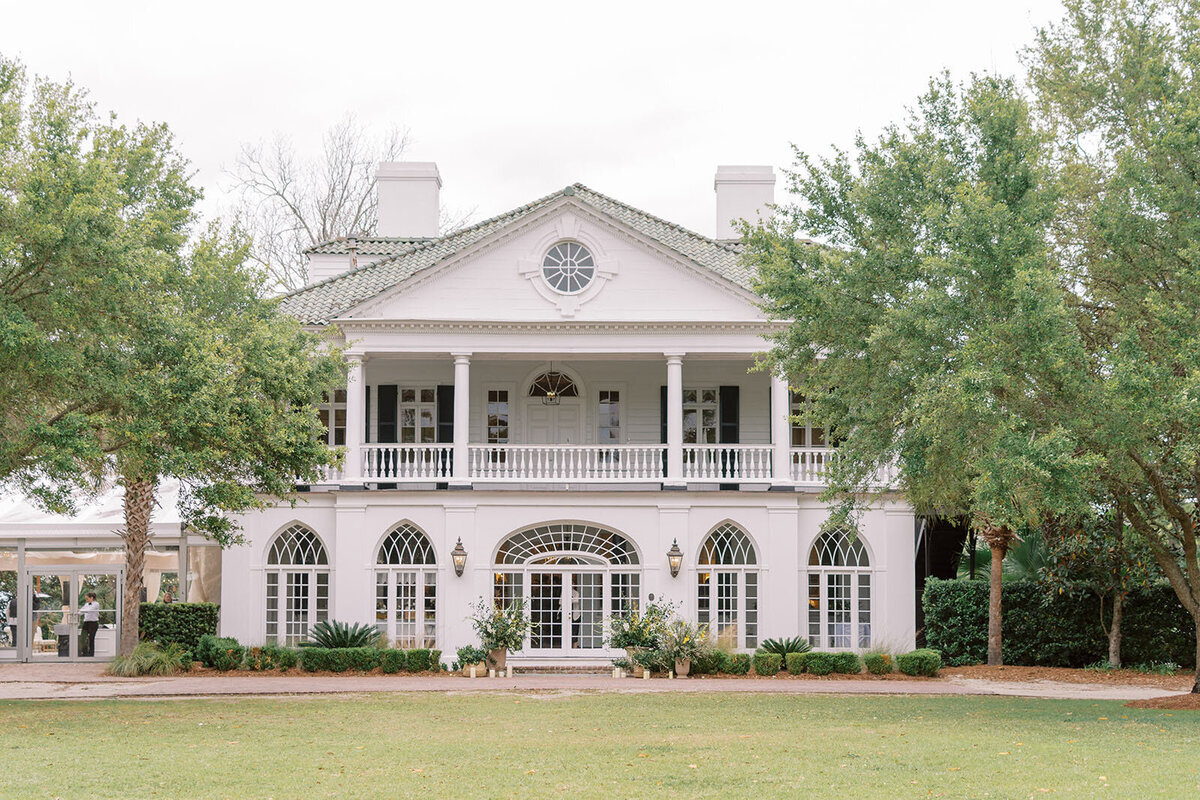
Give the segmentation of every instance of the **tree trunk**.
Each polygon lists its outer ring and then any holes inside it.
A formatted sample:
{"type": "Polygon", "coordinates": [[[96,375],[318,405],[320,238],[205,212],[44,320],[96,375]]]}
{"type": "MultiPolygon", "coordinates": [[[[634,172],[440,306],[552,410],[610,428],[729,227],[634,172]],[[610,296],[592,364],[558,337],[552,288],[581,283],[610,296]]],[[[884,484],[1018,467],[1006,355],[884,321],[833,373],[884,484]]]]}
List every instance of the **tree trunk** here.
{"type": "Polygon", "coordinates": [[[1108,662],[1112,666],[1118,669],[1121,665],[1121,647],[1122,637],[1121,626],[1123,611],[1124,592],[1118,590],[1114,593],[1113,602],[1112,622],[1108,634],[1109,643],[1108,662]]]}
{"type": "Polygon", "coordinates": [[[141,595],[144,583],[144,563],[146,547],[149,537],[151,515],[154,503],[156,487],[155,481],[140,477],[124,479],[124,505],[125,527],[123,536],[126,552],[124,590],[122,601],[122,615],[119,653],[126,656],[136,647],[139,640],[140,612],[141,595]]]}
{"type": "Polygon", "coordinates": [[[1200,616],[1194,617],[1197,641],[1196,650],[1196,672],[1194,678],[1194,683],[1191,692],[1195,694],[1200,694],[1200,616]]]}
{"type": "Polygon", "coordinates": [[[988,666],[999,666],[1003,664],[1002,653],[1002,569],[1006,548],[1003,544],[990,543],[991,555],[988,618],[988,666]]]}

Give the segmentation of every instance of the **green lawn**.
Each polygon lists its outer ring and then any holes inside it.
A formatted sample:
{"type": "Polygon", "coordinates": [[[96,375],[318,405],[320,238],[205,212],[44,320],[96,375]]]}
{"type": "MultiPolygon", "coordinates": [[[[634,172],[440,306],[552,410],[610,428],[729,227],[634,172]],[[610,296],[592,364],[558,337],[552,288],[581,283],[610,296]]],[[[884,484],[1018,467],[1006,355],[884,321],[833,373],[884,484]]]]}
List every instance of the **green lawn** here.
{"type": "Polygon", "coordinates": [[[241,798],[538,797],[829,797],[850,798],[971,797],[1020,798],[1044,796],[1131,798],[1200,796],[1200,714],[1126,709],[1116,702],[1054,701],[1010,698],[714,695],[445,695],[432,693],[335,698],[0,703],[0,796],[18,798],[241,798]]]}

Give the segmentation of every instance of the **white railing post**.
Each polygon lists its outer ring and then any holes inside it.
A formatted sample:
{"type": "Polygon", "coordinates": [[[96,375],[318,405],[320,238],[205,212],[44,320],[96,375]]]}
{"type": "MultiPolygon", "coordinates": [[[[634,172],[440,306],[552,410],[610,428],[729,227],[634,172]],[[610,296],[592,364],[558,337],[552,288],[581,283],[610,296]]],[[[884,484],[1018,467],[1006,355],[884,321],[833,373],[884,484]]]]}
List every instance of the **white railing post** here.
{"type": "Polygon", "coordinates": [[[683,438],[683,421],[682,354],[668,354],[666,354],[667,363],[667,484],[681,485],[684,481],[683,438]]]}
{"type": "Polygon", "coordinates": [[[468,484],[470,473],[468,460],[469,456],[468,446],[470,415],[470,353],[453,353],[454,361],[454,405],[452,467],[452,478],[455,483],[468,484]]]}
{"type": "Polygon", "coordinates": [[[346,421],[345,442],[346,454],[343,474],[347,480],[359,480],[362,476],[362,444],[364,439],[365,417],[365,379],[363,366],[367,356],[348,352],[345,356],[349,366],[347,380],[346,405],[346,421]]]}
{"type": "Polygon", "coordinates": [[[787,380],[772,373],[770,387],[770,397],[771,415],[770,426],[773,449],[772,470],[773,482],[779,484],[791,482],[791,451],[790,394],[787,380]]]}

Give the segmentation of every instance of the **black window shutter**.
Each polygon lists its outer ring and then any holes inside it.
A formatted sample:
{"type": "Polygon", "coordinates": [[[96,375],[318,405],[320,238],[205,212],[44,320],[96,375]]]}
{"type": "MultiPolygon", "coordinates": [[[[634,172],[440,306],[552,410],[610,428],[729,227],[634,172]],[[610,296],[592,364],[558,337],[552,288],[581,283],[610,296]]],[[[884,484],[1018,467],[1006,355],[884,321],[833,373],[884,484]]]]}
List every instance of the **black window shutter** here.
{"type": "Polygon", "coordinates": [[[437,406],[437,442],[442,443],[452,443],[454,428],[454,385],[438,385],[436,394],[437,406]]]}
{"type": "Polygon", "coordinates": [[[719,391],[719,442],[723,444],[738,444],[740,440],[740,431],[739,386],[720,386],[719,391]]]}
{"type": "Polygon", "coordinates": [[[660,387],[660,443],[666,444],[668,440],[668,404],[667,400],[668,392],[668,387],[664,385],[660,387]]]}
{"type": "Polygon", "coordinates": [[[364,386],[365,408],[365,413],[363,439],[363,443],[370,443],[371,413],[371,386],[364,386]]]}
{"type": "Polygon", "coordinates": [[[376,387],[378,409],[377,414],[377,424],[378,442],[383,443],[396,443],[398,434],[397,427],[397,403],[398,387],[394,385],[380,385],[376,387]]]}

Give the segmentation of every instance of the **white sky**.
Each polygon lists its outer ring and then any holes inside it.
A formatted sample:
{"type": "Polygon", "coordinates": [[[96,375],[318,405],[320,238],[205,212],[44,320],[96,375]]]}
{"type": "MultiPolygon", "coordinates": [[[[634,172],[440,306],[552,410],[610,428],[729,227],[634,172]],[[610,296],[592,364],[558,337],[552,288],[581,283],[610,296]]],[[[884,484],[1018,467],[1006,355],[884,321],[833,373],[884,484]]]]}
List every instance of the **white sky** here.
{"type": "Polygon", "coordinates": [[[716,164],[791,164],[790,142],[812,153],[850,144],[856,129],[873,135],[883,124],[900,119],[932,74],[946,68],[963,79],[972,71],[1018,71],[1017,50],[1031,40],[1034,28],[1060,17],[1058,0],[831,0],[691,2],[426,2],[343,0],[320,2],[168,2],[7,0],[0,24],[0,53],[23,60],[30,71],[86,86],[99,106],[129,120],[165,121],[174,130],[214,211],[227,201],[225,172],[243,143],[288,134],[303,153],[317,149],[322,131],[349,111],[380,132],[395,123],[408,128],[414,141],[407,158],[437,161],[444,181],[443,202],[454,208],[476,208],[475,221],[509,209],[576,181],[711,236],[714,228],[713,175],[716,164]]]}

